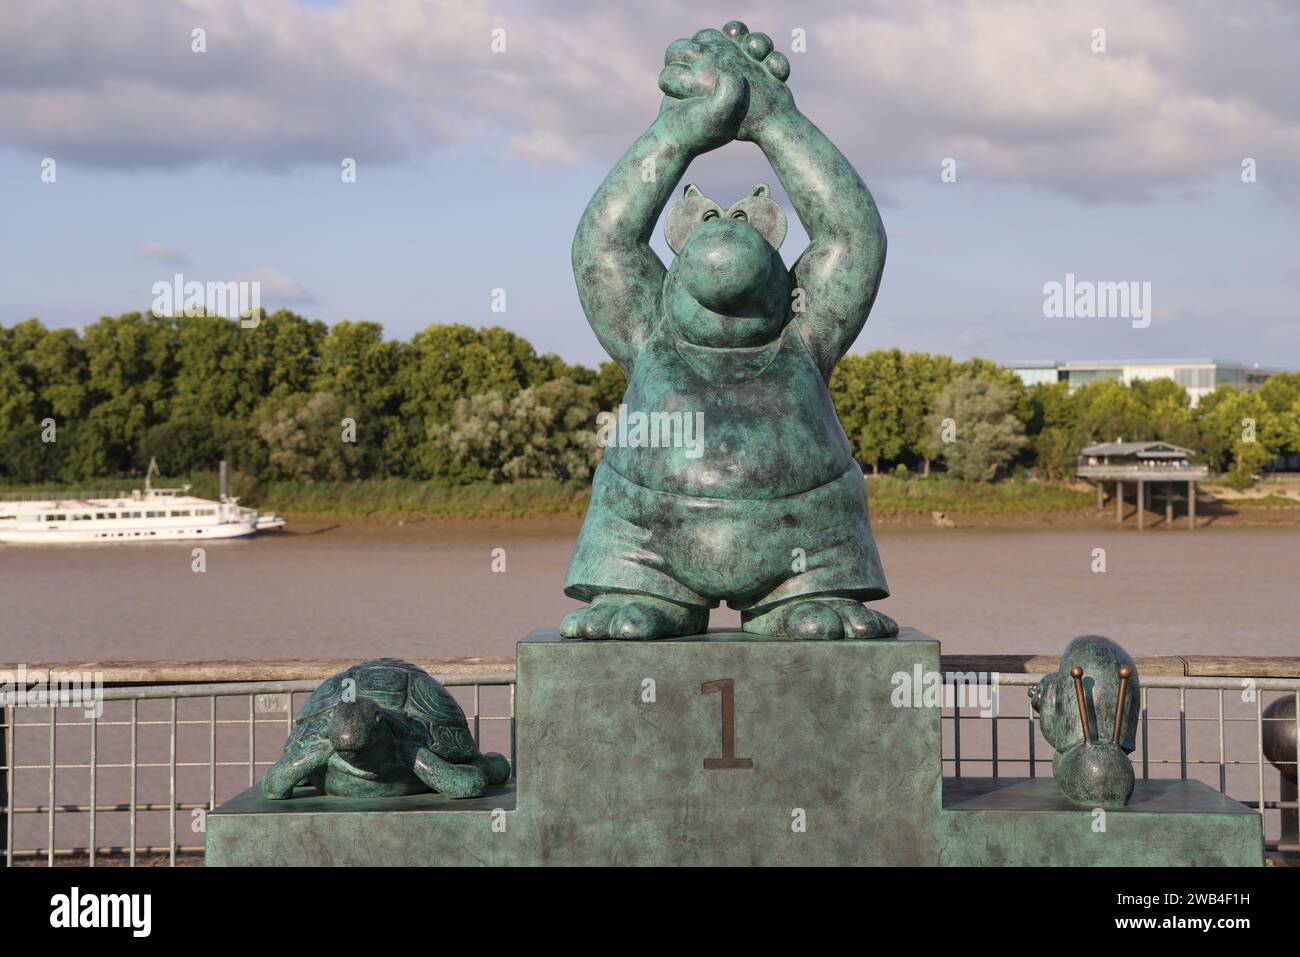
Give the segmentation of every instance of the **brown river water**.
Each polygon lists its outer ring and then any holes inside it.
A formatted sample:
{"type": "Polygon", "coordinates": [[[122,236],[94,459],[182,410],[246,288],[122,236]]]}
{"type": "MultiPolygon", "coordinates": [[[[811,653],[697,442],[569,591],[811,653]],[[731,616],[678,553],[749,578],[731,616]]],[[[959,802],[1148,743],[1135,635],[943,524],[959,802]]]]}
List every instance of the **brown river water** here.
{"type": "MultiPolygon", "coordinates": [[[[191,543],[0,547],[0,662],[328,657],[511,655],[516,641],[534,627],[553,627],[577,603],[562,595],[563,576],[578,526],[577,518],[444,523],[308,525],[250,540],[206,543],[206,572],[192,571],[191,543]],[[504,571],[493,571],[495,549],[504,549],[504,571]]],[[[945,653],[1057,653],[1071,637],[1088,631],[1110,635],[1136,655],[1185,654],[1300,655],[1300,528],[1264,528],[1017,530],[883,528],[876,533],[893,596],[877,606],[900,621],[941,639],[945,653]],[[1092,570],[1098,548],[1105,550],[1105,572],[1092,570]]],[[[713,613],[714,627],[738,625],[738,614],[722,607],[713,613]]]]}
{"type": "MultiPolygon", "coordinates": [[[[516,641],[535,627],[554,627],[576,603],[562,595],[562,583],[579,520],[313,524],[302,521],[254,540],[206,543],[206,571],[193,572],[192,543],[0,547],[0,664],[168,659],[435,657],[512,654],[516,641]],[[503,554],[505,571],[492,570],[503,554]]],[[[878,606],[898,620],[940,639],[945,653],[1058,653],[1075,634],[1109,634],[1136,656],[1181,654],[1300,655],[1300,528],[1109,529],[932,529],[882,524],[876,534],[893,596],[878,606]],[[1096,549],[1104,549],[1105,572],[1094,571],[1096,549]]],[[[220,803],[249,785],[280,753],[289,714],[258,718],[255,772],[249,773],[248,699],[219,699],[216,765],[211,766],[209,698],[178,702],[176,801],[182,805],[220,803]]],[[[49,711],[17,708],[15,806],[34,810],[15,815],[13,847],[20,851],[47,847],[49,711]]],[[[139,813],[137,844],[168,846],[170,703],[148,700],[139,704],[137,798],[163,808],[139,813]]],[[[98,732],[97,804],[124,807],[130,795],[130,704],[109,701],[98,732]]],[[[57,805],[87,804],[91,729],[79,711],[60,711],[58,739],[57,805]]],[[[1228,757],[1245,762],[1227,768],[1227,793],[1248,801],[1258,794],[1253,705],[1228,692],[1228,757]]],[[[1213,692],[1188,695],[1190,775],[1219,787],[1213,692]]],[[[1174,764],[1151,768],[1153,776],[1178,776],[1178,691],[1152,691],[1151,755],[1174,756],[1174,764]]],[[[988,721],[963,729],[963,775],[990,775],[988,721]]],[[[1002,775],[1027,774],[1024,719],[1002,722],[1002,775]]],[[[88,813],[57,813],[55,847],[85,847],[90,837],[88,813]]],[[[97,816],[96,844],[121,848],[129,841],[128,814],[106,810],[97,816]]],[[[175,814],[178,845],[202,846],[194,810],[175,814]]],[[[509,750],[508,722],[484,722],[484,747],[509,750]]],[[[509,714],[505,690],[483,691],[483,715],[509,714]]],[[[1009,687],[1003,714],[1027,715],[1024,689],[1009,687]]],[[[725,608],[715,611],[712,626],[737,626],[738,614],[725,608]]],[[[1277,773],[1266,767],[1265,793],[1275,800],[1277,773]]],[[[945,757],[952,755],[951,725],[945,721],[945,757]]],[[[1278,812],[1270,811],[1265,830],[1275,837],[1278,812]]],[[[1039,759],[1051,753],[1038,734],[1039,759]]],[[[469,711],[468,688],[456,692],[469,711]]]]}

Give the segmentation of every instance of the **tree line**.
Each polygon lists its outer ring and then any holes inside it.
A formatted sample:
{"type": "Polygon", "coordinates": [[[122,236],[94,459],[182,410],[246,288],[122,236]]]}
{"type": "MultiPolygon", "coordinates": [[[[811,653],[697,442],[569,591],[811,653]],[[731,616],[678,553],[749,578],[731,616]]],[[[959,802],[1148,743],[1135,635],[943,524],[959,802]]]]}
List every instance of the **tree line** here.
{"type": "MultiPolygon", "coordinates": [[[[246,329],[238,320],[131,313],[101,319],[81,331],[47,328],[36,318],[0,329],[0,479],[8,483],[67,482],[142,475],[153,457],[166,475],[207,473],[223,457],[247,480],[340,480],[401,476],[454,484],[536,478],[587,480],[600,458],[595,416],[619,406],[627,383],[612,361],[591,369],[536,350],[525,338],[499,327],[432,325],[405,341],[387,340],[377,323],[343,321],[330,326],[281,309],[246,329]]],[[[845,357],[832,376],[831,393],[856,457],[868,471],[929,471],[935,461],[964,479],[979,480],[1026,469],[1046,478],[1067,478],[1083,445],[1116,439],[1162,439],[1203,452],[1212,468],[1249,475],[1280,454],[1300,452],[1300,374],[1277,374],[1255,393],[1223,387],[1192,408],[1186,391],[1169,379],[1124,384],[1103,379],[1068,393],[1063,384],[1025,386],[1015,374],[986,359],[965,360],[893,349],[845,357]]]]}

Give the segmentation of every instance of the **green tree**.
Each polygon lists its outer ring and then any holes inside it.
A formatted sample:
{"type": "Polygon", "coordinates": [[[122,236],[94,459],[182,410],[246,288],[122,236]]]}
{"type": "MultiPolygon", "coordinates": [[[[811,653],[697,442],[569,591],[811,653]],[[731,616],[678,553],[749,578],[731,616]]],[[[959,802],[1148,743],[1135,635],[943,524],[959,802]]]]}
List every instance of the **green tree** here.
{"type": "Polygon", "coordinates": [[[1079,450],[1085,443],[1080,440],[1075,417],[1075,408],[1066,384],[1062,382],[1039,383],[1026,390],[1026,403],[1028,410],[1025,426],[1032,454],[1032,464],[1039,475],[1045,478],[1059,480],[1074,475],[1079,450]]]}
{"type": "Polygon", "coordinates": [[[1193,413],[1200,438],[1200,449],[1205,455],[1208,464],[1214,471],[1223,471],[1231,460],[1231,451],[1240,427],[1232,419],[1238,392],[1230,386],[1222,385],[1213,392],[1201,397],[1193,413]]]}
{"type": "Polygon", "coordinates": [[[524,390],[508,400],[499,393],[487,393],[456,401],[451,423],[434,423],[430,428],[430,441],[449,451],[465,468],[457,477],[464,481],[485,478],[498,482],[528,478],[588,480],[602,456],[596,441],[596,416],[598,411],[593,388],[562,377],[524,390]]]}
{"type": "Polygon", "coordinates": [[[268,449],[268,462],[273,471],[286,477],[302,481],[326,480],[339,481],[359,477],[363,454],[345,435],[345,419],[354,419],[354,410],[347,409],[338,398],[327,393],[317,393],[311,396],[297,395],[285,400],[282,407],[260,426],[259,432],[268,449]]]}
{"type": "Polygon", "coordinates": [[[174,417],[165,422],[156,424],[147,429],[141,442],[140,457],[145,462],[156,458],[162,474],[174,476],[213,471],[222,455],[212,423],[203,417],[186,418],[174,417]]]}
{"type": "Polygon", "coordinates": [[[411,443],[401,417],[402,394],[400,380],[406,347],[397,341],[384,341],[382,328],[378,323],[342,321],[333,325],[322,343],[314,390],[335,395],[356,411],[359,424],[358,447],[364,455],[366,474],[396,476],[404,475],[408,464],[407,448],[411,443]]]}
{"type": "Polygon", "coordinates": [[[897,459],[905,450],[907,412],[902,353],[898,349],[873,351],[864,355],[848,355],[841,360],[830,380],[831,395],[856,459],[871,469],[872,474],[879,474],[881,464],[897,459]]]}
{"type": "Polygon", "coordinates": [[[1216,470],[1229,471],[1240,481],[1246,481],[1261,468],[1287,448],[1290,440],[1289,420],[1286,412],[1279,414],[1273,411],[1266,397],[1259,392],[1241,392],[1225,384],[1199,401],[1195,417],[1209,463],[1216,470]]]}
{"type": "Polygon", "coordinates": [[[940,391],[951,379],[951,363],[942,361],[945,357],[937,357],[921,352],[910,352],[903,355],[901,369],[905,399],[902,406],[901,427],[904,453],[914,459],[923,459],[923,475],[930,475],[931,464],[926,437],[927,421],[940,391]]]}
{"type": "Polygon", "coordinates": [[[88,404],[81,420],[75,422],[76,444],[70,446],[72,468],[80,479],[139,472],[147,462],[140,459],[140,446],[147,429],[169,417],[176,369],[176,330],[173,319],[136,312],[104,318],[86,328],[83,348],[88,360],[86,386],[88,404]]]}
{"type": "Polygon", "coordinates": [[[603,411],[616,412],[625,397],[627,386],[626,376],[616,363],[609,361],[601,363],[592,384],[597,405],[603,411]]]}
{"type": "Polygon", "coordinates": [[[1077,433],[1082,445],[1120,440],[1132,441],[1150,438],[1146,410],[1137,395],[1120,381],[1112,379],[1102,379],[1087,384],[1075,390],[1071,398],[1075,413],[1077,433]]]}
{"type": "Polygon", "coordinates": [[[950,473],[966,481],[991,480],[999,469],[1009,464],[1026,443],[1023,424],[1014,413],[1016,396],[1009,386],[992,378],[969,373],[951,381],[938,395],[927,429],[931,456],[944,458],[950,473]]]}
{"type": "Polygon", "coordinates": [[[476,329],[463,325],[433,325],[414,336],[398,380],[402,394],[401,414],[405,420],[419,426],[406,432],[416,444],[408,450],[411,471],[422,477],[454,477],[464,470],[447,448],[431,441],[429,427],[451,421],[457,402],[467,396],[496,392],[508,401],[533,384],[539,384],[553,365],[539,359],[530,343],[513,332],[497,327],[476,329]]]}

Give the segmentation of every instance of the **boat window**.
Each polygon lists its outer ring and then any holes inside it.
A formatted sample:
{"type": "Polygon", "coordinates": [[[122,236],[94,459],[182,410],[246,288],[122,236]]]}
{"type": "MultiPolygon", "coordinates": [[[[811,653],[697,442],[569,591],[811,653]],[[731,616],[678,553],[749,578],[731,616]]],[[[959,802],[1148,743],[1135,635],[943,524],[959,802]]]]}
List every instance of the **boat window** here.
{"type": "Polygon", "coordinates": [[[188,517],[192,514],[190,510],[176,510],[171,513],[173,517],[188,517]]]}
{"type": "Polygon", "coordinates": [[[94,519],[103,519],[107,516],[103,512],[99,512],[94,515],[94,519]]]}
{"type": "Polygon", "coordinates": [[[146,511],[146,517],[150,518],[154,518],[165,517],[167,513],[160,511],[146,511]]]}
{"type": "Polygon", "coordinates": [[[119,513],[113,512],[106,513],[102,513],[100,517],[105,517],[109,519],[117,519],[119,513]]]}
{"type": "Polygon", "coordinates": [[[211,516],[215,514],[215,509],[196,509],[194,514],[197,516],[211,516]]]}

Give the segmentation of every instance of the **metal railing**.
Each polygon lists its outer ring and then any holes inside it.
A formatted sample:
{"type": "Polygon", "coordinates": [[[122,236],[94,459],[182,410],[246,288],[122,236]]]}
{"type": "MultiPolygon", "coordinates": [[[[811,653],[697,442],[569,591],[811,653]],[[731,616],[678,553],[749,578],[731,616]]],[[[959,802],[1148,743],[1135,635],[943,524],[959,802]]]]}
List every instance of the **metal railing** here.
{"type": "Polygon", "coordinates": [[[0,492],[0,502],[26,502],[47,501],[62,502],[95,499],[105,499],[130,498],[131,492],[120,489],[114,491],[78,489],[46,489],[43,490],[0,492]]]}
{"type": "MultiPolygon", "coordinates": [[[[91,867],[103,860],[136,866],[142,855],[166,855],[166,863],[175,867],[179,857],[202,855],[204,844],[182,842],[177,816],[189,816],[192,833],[202,834],[205,814],[258,780],[261,771],[277,761],[293,725],[298,696],[315,690],[323,679],[300,680],[179,684],[105,688],[97,695],[103,703],[102,717],[90,709],[58,707],[0,709],[0,844],[5,865],[42,858],[52,867],[59,858],[81,858],[91,867]],[[73,817],[85,844],[56,840],[73,817]],[[120,731],[113,748],[105,752],[104,735],[120,731]],[[119,772],[112,787],[105,789],[104,772],[119,772]],[[77,789],[75,800],[61,799],[70,784],[77,789]],[[142,749],[140,736],[152,732],[150,743],[142,749]],[[122,838],[117,842],[102,840],[106,832],[122,838]],[[44,821],[44,827],[27,826],[28,821],[44,821]],[[153,779],[142,787],[142,772],[153,779]],[[33,799],[43,790],[44,801],[33,799]]],[[[495,738],[514,764],[514,672],[436,676],[460,700],[476,743],[495,738]],[[500,688],[498,713],[484,713],[484,695],[500,688]],[[493,725],[508,726],[493,735],[493,725]]]]}
{"type": "MultiPolygon", "coordinates": [[[[256,782],[262,770],[277,761],[297,710],[295,697],[316,689],[322,678],[107,687],[102,690],[103,715],[56,708],[0,708],[0,837],[5,865],[28,862],[140,863],[143,855],[174,866],[180,859],[201,860],[203,843],[182,841],[180,822],[189,817],[190,833],[201,834],[207,813],[256,782]]],[[[1141,673],[1140,730],[1133,761],[1141,779],[1160,777],[1197,778],[1260,813],[1269,851],[1285,854],[1300,852],[1293,839],[1283,840],[1283,813],[1297,814],[1297,801],[1280,798],[1280,777],[1263,753],[1266,722],[1281,720],[1265,716],[1265,705],[1289,695],[1300,705],[1300,677],[1208,677],[1141,673]]],[[[1053,750],[1042,737],[1023,691],[1042,676],[996,670],[1006,658],[964,656],[944,671],[943,768],[947,777],[1049,776],[1053,750]],[[960,689],[974,674],[996,674],[998,690],[986,715],[962,703],[960,689]]],[[[462,704],[476,741],[486,749],[508,751],[514,767],[515,674],[503,670],[438,676],[462,704]]]]}
{"type": "MultiPolygon", "coordinates": [[[[1293,724],[1300,735],[1300,717],[1269,717],[1264,709],[1277,698],[1293,697],[1300,716],[1300,678],[1140,675],[1139,733],[1132,757],[1138,780],[1158,778],[1198,779],[1261,814],[1266,850],[1289,856],[1300,853],[1293,827],[1283,828],[1283,813],[1300,814],[1296,798],[1282,799],[1281,768],[1295,768],[1295,758],[1271,761],[1264,754],[1265,727],[1282,723],[1293,724]]],[[[1003,689],[1027,689],[1038,683],[1042,674],[999,673],[991,708],[975,714],[956,687],[971,682],[971,672],[944,673],[944,686],[954,688],[944,713],[944,773],[953,777],[1050,776],[1054,748],[1045,741],[1026,694],[1003,694],[1003,689]]]]}
{"type": "Polygon", "coordinates": [[[1076,467],[1076,475],[1085,478],[1149,479],[1155,481],[1186,481],[1207,479],[1209,474],[1208,466],[1202,465],[1194,465],[1183,467],[1170,466],[1118,465],[1081,465],[1076,467]]]}

